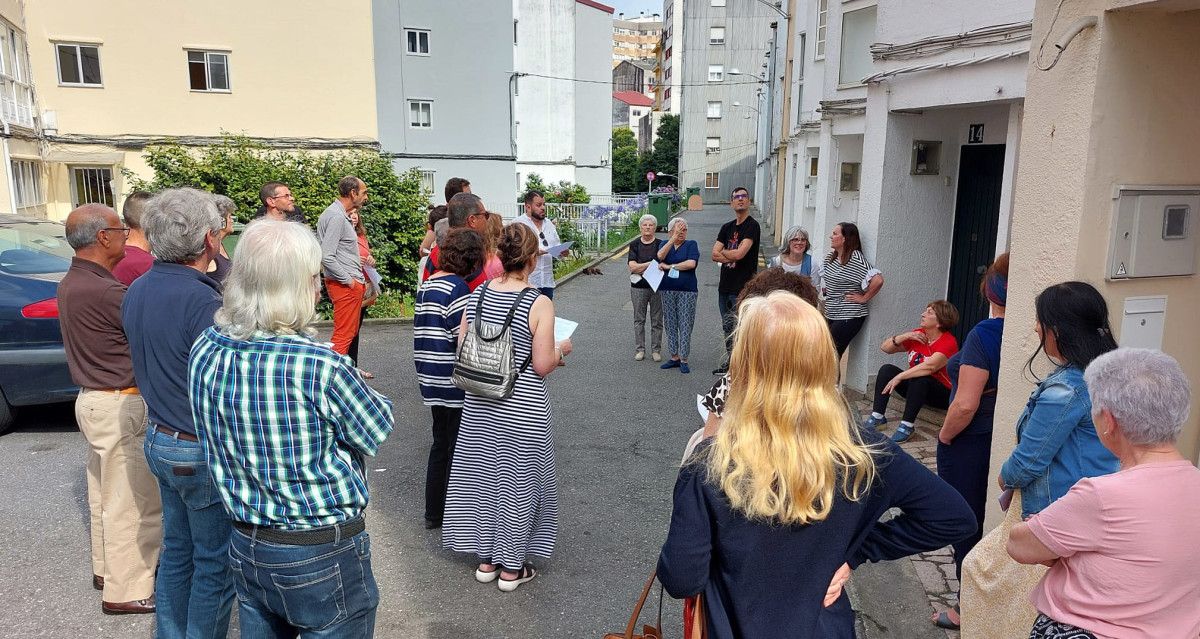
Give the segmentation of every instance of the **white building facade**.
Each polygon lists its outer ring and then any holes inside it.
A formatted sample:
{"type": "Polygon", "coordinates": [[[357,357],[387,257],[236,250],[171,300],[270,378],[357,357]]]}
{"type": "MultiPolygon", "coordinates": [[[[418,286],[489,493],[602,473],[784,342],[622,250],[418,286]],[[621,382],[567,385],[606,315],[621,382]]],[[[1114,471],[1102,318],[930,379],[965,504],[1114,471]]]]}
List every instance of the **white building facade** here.
{"type": "Polygon", "coordinates": [[[870,318],[850,350],[846,384],[865,391],[884,357],[875,346],[888,335],[913,328],[928,301],[945,298],[956,305],[964,318],[956,332],[961,337],[988,312],[978,293],[979,276],[996,255],[1006,251],[1027,68],[1033,0],[901,2],[884,3],[873,0],[792,0],[796,17],[786,32],[792,40],[792,69],[787,87],[777,74],[771,87],[774,94],[791,93],[786,136],[781,129],[782,113],[775,113],[768,152],[783,153],[783,161],[760,165],[760,182],[766,174],[770,187],[759,205],[768,210],[780,198],[778,231],[797,224],[810,231],[817,260],[828,252],[830,230],[841,221],[858,225],[867,259],[883,271],[887,283],[870,305],[870,318]]]}
{"type": "Polygon", "coordinates": [[[518,73],[515,97],[517,155],[516,168],[519,183],[523,184],[530,173],[536,173],[547,183],[567,180],[584,186],[590,194],[611,194],[611,134],[612,8],[591,0],[514,0],[516,27],[515,67],[518,73]]]}

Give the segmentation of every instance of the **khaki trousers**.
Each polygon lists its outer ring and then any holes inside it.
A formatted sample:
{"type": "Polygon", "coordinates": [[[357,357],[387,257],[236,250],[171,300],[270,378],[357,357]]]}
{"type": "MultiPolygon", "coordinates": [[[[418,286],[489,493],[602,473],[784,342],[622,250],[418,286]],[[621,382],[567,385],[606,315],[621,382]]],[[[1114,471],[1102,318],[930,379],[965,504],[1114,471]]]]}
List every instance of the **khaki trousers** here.
{"type": "Polygon", "coordinates": [[[118,603],[150,598],[154,591],[155,571],[162,539],[162,512],[158,482],[149,469],[144,452],[144,438],[147,427],[146,407],[141,395],[83,389],[75,404],[77,422],[90,447],[87,466],[88,496],[90,510],[93,573],[104,577],[103,601],[118,603]]]}

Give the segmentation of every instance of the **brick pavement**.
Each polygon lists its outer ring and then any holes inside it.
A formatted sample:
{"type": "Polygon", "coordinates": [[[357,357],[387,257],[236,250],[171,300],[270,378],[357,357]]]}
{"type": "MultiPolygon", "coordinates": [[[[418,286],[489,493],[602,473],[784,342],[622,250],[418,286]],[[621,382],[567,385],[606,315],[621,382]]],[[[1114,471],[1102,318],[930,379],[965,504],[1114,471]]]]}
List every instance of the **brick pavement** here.
{"type": "MultiPolygon", "coordinates": [[[[956,603],[959,584],[956,577],[951,548],[947,547],[913,556],[910,559],[924,588],[931,607],[931,613],[951,607],[956,603]]],[[[936,473],[937,434],[941,423],[933,423],[928,419],[940,417],[924,410],[918,418],[914,435],[906,442],[900,445],[903,449],[936,473]]],[[[890,434],[899,423],[904,404],[900,397],[896,397],[891,401],[885,415],[889,420],[883,432],[890,434]]],[[[870,415],[872,402],[866,398],[851,398],[851,402],[861,415],[870,415]]],[[[959,639],[959,631],[945,630],[947,639],[959,639]]]]}

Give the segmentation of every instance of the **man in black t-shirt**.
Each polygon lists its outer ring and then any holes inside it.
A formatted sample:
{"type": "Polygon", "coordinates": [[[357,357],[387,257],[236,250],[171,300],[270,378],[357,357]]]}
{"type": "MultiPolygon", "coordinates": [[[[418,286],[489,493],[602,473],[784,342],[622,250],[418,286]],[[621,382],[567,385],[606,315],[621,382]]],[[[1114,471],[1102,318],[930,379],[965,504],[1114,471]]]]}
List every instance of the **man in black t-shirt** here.
{"type": "MultiPolygon", "coordinates": [[[[735,323],[735,304],[737,296],[745,285],[756,273],[759,259],[760,229],[758,222],[749,215],[750,197],[748,190],[743,187],[736,187],[731,194],[731,206],[736,218],[722,226],[712,250],[712,259],[721,265],[718,293],[718,304],[722,319],[722,328],[725,336],[727,356],[731,348],[731,336],[735,323]]],[[[727,365],[713,372],[719,374],[725,372],[727,365]]]]}

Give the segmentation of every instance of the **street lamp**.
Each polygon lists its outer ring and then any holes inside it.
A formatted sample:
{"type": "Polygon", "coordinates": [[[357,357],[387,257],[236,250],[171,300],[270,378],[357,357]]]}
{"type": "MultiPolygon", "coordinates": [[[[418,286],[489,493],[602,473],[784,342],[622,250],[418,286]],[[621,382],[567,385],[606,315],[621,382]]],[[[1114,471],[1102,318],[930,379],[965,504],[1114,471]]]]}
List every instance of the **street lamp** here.
{"type": "Polygon", "coordinates": [[[748,73],[742,72],[736,68],[732,68],[729,72],[729,74],[734,76],[743,75],[747,75],[753,77],[757,80],[762,83],[766,83],[769,81],[765,76],[753,73],[748,73]]]}

